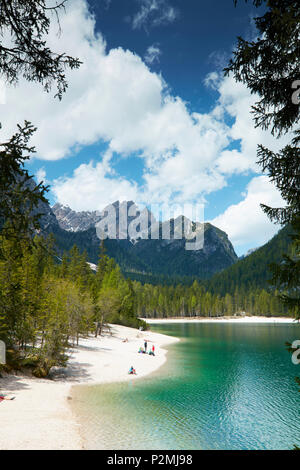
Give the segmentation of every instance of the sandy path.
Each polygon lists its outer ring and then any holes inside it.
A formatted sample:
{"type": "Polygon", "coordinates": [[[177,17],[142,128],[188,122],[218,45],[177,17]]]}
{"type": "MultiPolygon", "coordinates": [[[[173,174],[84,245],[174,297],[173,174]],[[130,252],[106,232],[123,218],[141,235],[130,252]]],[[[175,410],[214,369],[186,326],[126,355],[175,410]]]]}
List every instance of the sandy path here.
{"type": "Polygon", "coordinates": [[[3,401],[0,405],[0,423],[1,429],[0,450],[31,449],[82,449],[83,445],[79,431],[79,426],[68,402],[72,385],[80,384],[89,384],[134,380],[151,373],[158,369],[166,360],[166,351],[163,346],[179,340],[167,336],[149,332],[141,332],[134,329],[113,325],[112,330],[112,336],[108,335],[97,339],[91,338],[80,341],[79,347],[74,349],[67,369],[57,369],[53,375],[53,380],[42,380],[21,376],[8,376],[0,379],[0,392],[16,396],[15,401],[3,401]],[[149,340],[149,347],[154,343],[156,350],[156,357],[136,353],[143,344],[145,339],[149,340]],[[132,366],[136,368],[137,376],[128,376],[128,369],[132,366]],[[126,337],[129,341],[124,343],[126,337]]]}

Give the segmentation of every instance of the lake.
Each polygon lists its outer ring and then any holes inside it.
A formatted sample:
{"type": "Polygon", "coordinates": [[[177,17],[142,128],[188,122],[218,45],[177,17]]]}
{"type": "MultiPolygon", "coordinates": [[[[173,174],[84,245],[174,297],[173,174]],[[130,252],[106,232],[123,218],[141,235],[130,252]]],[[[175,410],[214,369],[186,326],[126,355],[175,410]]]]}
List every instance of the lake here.
{"type": "Polygon", "coordinates": [[[292,363],[290,353],[286,351],[285,342],[300,339],[300,324],[240,324],[211,322],[151,325],[151,330],[178,337],[182,340],[170,346],[167,363],[152,375],[142,379],[126,383],[76,387],[74,393],[74,406],[83,426],[82,430],[89,449],[146,449],[169,450],[215,449],[292,449],[294,444],[300,445],[300,395],[294,376],[300,376],[300,367],[292,363]]]}

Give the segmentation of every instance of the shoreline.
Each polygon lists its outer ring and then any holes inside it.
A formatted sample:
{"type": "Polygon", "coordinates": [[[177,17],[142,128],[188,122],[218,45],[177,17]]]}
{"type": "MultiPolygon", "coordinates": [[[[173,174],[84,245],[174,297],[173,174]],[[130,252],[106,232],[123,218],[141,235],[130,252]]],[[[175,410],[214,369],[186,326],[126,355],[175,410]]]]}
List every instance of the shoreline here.
{"type": "Polygon", "coordinates": [[[201,317],[163,318],[159,319],[149,318],[142,318],[142,320],[146,321],[149,325],[154,324],[160,324],[183,323],[241,323],[261,323],[270,324],[291,323],[295,324],[298,322],[294,318],[288,317],[271,317],[249,316],[243,317],[211,317],[209,318],[205,317],[201,317]]]}
{"type": "Polygon", "coordinates": [[[79,346],[71,350],[71,355],[67,368],[54,368],[51,379],[38,379],[30,376],[20,375],[8,375],[0,379],[0,392],[8,395],[13,395],[17,398],[12,401],[5,401],[0,404],[0,417],[2,436],[0,442],[0,450],[84,450],[84,440],[81,435],[79,422],[70,405],[72,398],[72,387],[79,385],[92,385],[137,380],[158,370],[167,361],[167,351],[164,347],[180,339],[149,331],[142,331],[117,325],[111,325],[111,335],[108,331],[104,336],[79,340],[79,346]],[[155,344],[155,357],[138,353],[139,347],[144,345],[144,339],[148,339],[148,348],[155,344]],[[128,370],[132,366],[138,371],[136,376],[128,375],[128,370]],[[129,342],[123,342],[127,337],[129,342]]]}

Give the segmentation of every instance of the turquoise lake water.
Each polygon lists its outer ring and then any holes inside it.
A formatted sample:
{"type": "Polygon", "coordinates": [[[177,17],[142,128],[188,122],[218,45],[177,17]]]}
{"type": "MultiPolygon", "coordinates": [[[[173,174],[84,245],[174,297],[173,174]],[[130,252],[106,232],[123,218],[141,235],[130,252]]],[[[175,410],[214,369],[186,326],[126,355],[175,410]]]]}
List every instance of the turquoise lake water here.
{"type": "Polygon", "coordinates": [[[159,449],[163,450],[206,449],[292,449],[294,444],[300,445],[300,394],[294,376],[300,376],[300,365],[296,366],[292,363],[290,353],[286,351],[285,342],[300,339],[300,325],[288,324],[254,324],[194,323],[186,324],[151,325],[151,330],[178,337],[182,340],[168,347],[168,361],[160,370],[148,377],[127,383],[76,388],[74,394],[74,406],[83,424],[83,433],[89,449],[159,449]]]}

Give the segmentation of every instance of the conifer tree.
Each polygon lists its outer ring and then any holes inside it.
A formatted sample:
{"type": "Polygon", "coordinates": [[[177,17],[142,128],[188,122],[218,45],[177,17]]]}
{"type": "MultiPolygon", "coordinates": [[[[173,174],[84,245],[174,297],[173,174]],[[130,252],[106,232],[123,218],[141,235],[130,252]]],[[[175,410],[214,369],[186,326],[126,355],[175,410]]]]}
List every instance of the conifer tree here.
{"type": "MultiPolygon", "coordinates": [[[[300,16],[300,6],[298,1],[292,0],[253,0],[253,4],[258,7],[265,3],[266,9],[264,15],[254,19],[258,32],[258,38],[250,42],[238,37],[238,44],[233,57],[225,71],[226,74],[232,73],[236,81],[246,84],[252,93],[256,93],[260,99],[253,107],[255,125],[265,130],[269,129],[274,137],[289,133],[294,135],[289,144],[280,151],[276,153],[260,144],[258,148],[258,160],[263,172],[267,173],[271,180],[279,190],[286,203],[286,207],[274,208],[262,205],[263,209],[272,221],[282,224],[294,223],[295,230],[299,230],[298,220],[300,216],[300,135],[299,124],[300,90],[296,90],[299,78],[300,62],[299,34],[300,16]]],[[[281,296],[287,304],[298,307],[300,300],[300,277],[296,281],[292,271],[295,267],[294,262],[289,262],[286,256],[280,268],[273,267],[274,276],[272,280],[279,281],[280,287],[284,287],[282,281],[288,282],[288,278],[293,278],[293,287],[285,288],[281,296]]]]}
{"type": "Polygon", "coordinates": [[[280,299],[285,303],[298,320],[300,318],[300,217],[291,222],[294,229],[294,234],[290,235],[293,241],[291,253],[288,255],[284,255],[283,259],[281,264],[272,264],[271,269],[273,274],[272,283],[278,287],[280,299]]]}

